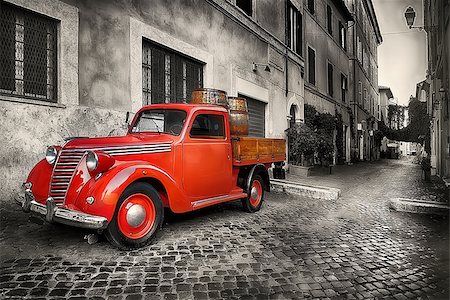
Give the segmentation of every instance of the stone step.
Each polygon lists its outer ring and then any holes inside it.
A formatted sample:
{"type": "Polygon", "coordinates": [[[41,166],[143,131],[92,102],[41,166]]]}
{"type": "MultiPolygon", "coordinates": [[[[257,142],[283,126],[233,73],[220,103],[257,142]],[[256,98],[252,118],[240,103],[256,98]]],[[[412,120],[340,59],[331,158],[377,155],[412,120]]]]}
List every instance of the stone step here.
{"type": "Polygon", "coordinates": [[[429,214],[448,215],[450,211],[450,207],[446,203],[442,203],[435,201],[430,201],[414,199],[402,198],[391,198],[389,204],[390,208],[397,211],[414,213],[429,214]]]}
{"type": "Polygon", "coordinates": [[[271,179],[271,191],[277,192],[281,192],[294,195],[307,197],[315,199],[332,200],[337,200],[340,196],[341,191],[339,189],[327,187],[307,185],[285,180],[275,179],[271,179]]]}

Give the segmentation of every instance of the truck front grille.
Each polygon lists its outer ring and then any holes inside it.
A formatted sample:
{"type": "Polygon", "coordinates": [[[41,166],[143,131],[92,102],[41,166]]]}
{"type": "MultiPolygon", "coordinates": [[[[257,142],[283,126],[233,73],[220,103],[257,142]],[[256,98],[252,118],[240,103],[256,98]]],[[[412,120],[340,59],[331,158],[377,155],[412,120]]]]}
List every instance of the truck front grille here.
{"type": "Polygon", "coordinates": [[[86,150],[74,151],[70,151],[62,150],[59,155],[54,168],[51,183],[49,196],[52,197],[57,205],[62,205],[65,199],[68,187],[73,176],[77,166],[84,154],[86,150]]]}

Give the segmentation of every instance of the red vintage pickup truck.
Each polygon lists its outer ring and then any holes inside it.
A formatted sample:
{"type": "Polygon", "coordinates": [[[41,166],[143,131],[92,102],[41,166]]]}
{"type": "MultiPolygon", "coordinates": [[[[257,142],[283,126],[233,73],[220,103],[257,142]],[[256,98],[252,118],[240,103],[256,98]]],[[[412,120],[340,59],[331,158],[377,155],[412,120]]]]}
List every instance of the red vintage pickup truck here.
{"type": "Polygon", "coordinates": [[[273,139],[230,136],[229,112],[222,106],[207,104],[157,104],[144,107],[137,112],[125,136],[94,138],[78,138],[68,141],[64,146],[48,146],[45,158],[33,168],[24,184],[25,198],[18,201],[24,211],[49,222],[57,222],[94,230],[105,235],[112,244],[121,248],[136,248],[148,243],[162,224],[165,207],[176,213],[183,213],[231,200],[241,199],[245,211],[254,212],[259,210],[263,202],[264,190],[270,190],[268,168],[274,163],[276,170],[280,170],[282,162],[286,159],[285,139],[273,139]]]}

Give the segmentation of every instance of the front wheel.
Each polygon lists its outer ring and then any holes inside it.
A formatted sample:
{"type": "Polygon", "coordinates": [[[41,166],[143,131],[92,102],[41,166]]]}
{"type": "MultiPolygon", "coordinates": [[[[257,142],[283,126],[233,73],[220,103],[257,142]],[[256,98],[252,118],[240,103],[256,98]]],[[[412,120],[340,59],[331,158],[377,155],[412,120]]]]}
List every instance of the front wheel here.
{"type": "Polygon", "coordinates": [[[149,184],[141,182],[136,182],[127,187],[120,197],[116,207],[114,215],[105,232],[105,236],[112,244],[121,249],[138,248],[148,244],[156,234],[162,223],[164,211],[161,199],[155,188],[149,184]]]}
{"type": "Polygon", "coordinates": [[[264,182],[260,175],[254,175],[251,180],[251,182],[250,186],[248,190],[248,194],[247,198],[242,199],[242,203],[244,211],[252,213],[260,210],[261,207],[263,202],[264,192],[264,182]]]}

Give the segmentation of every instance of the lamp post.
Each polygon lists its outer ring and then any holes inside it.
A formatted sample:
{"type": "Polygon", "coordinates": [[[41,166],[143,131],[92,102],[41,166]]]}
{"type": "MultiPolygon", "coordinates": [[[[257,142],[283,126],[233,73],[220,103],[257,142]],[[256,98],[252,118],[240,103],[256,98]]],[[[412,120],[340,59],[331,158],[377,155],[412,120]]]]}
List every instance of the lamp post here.
{"type": "Polygon", "coordinates": [[[415,19],[416,15],[415,11],[413,7],[409,6],[406,10],[405,13],[405,17],[407,24],[411,30],[411,27],[412,29],[415,19]]]}
{"type": "Polygon", "coordinates": [[[409,6],[406,10],[404,14],[406,20],[407,26],[408,24],[409,29],[416,28],[420,30],[426,29],[431,30],[435,29],[436,27],[435,25],[425,26],[427,25],[419,26],[414,26],[413,27],[416,16],[416,13],[413,7],[411,6],[409,6]]]}

